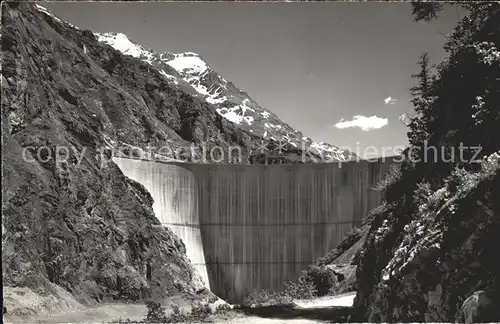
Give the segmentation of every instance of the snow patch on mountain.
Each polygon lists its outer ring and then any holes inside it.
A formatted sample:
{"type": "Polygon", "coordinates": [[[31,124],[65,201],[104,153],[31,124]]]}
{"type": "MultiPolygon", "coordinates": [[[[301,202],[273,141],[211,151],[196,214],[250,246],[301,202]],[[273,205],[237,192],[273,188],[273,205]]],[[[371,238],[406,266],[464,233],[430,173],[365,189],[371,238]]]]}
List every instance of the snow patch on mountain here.
{"type": "Polygon", "coordinates": [[[225,96],[223,96],[219,98],[216,97],[218,96],[210,96],[205,100],[208,102],[215,105],[225,102],[225,101],[229,99],[225,96]]]}
{"type": "Polygon", "coordinates": [[[206,63],[196,54],[191,52],[179,54],[173,54],[175,59],[168,61],[168,64],[178,71],[185,71],[192,74],[201,74],[207,71],[208,67],[206,63]]]}
{"type": "MultiPolygon", "coordinates": [[[[95,35],[99,41],[107,44],[111,46],[124,54],[140,59],[145,62],[153,66],[156,63],[160,63],[162,62],[161,58],[154,52],[132,42],[129,39],[125,34],[121,33],[95,33],[95,35]]],[[[177,77],[167,73],[167,72],[162,69],[157,70],[168,80],[172,82],[176,85],[180,84],[179,83],[179,79],[177,77]]]]}
{"type": "MultiPolygon", "coordinates": [[[[185,52],[187,53],[170,54],[174,58],[165,62],[167,64],[176,70],[183,78],[189,84],[200,94],[205,97],[205,99],[209,104],[218,105],[224,103],[229,99],[227,96],[222,94],[222,91],[227,90],[227,81],[221,77],[217,75],[218,82],[210,83],[204,82],[204,79],[209,78],[214,72],[198,54],[191,52],[185,52]]],[[[230,121],[246,119],[237,117],[234,109],[226,116],[230,121]]]]}
{"type": "Polygon", "coordinates": [[[110,45],[117,50],[124,54],[143,59],[145,61],[151,64],[154,56],[152,52],[139,45],[132,43],[125,34],[119,33],[105,33],[103,34],[96,34],[98,38],[98,41],[106,43],[110,45]]]}
{"type": "Polygon", "coordinates": [[[180,83],[177,80],[177,78],[173,76],[166,73],[165,71],[161,70],[160,69],[160,73],[166,78],[173,81],[174,83],[174,84],[178,85],[180,83]]]}
{"type": "Polygon", "coordinates": [[[239,125],[243,122],[246,122],[247,125],[252,125],[253,121],[254,121],[254,117],[250,116],[245,116],[245,112],[250,111],[254,112],[254,109],[248,106],[249,99],[244,99],[240,105],[236,105],[230,108],[222,107],[224,108],[217,108],[217,110],[222,116],[231,121],[239,125]]]}
{"type": "Polygon", "coordinates": [[[281,125],[277,125],[269,123],[264,123],[264,127],[268,128],[277,129],[281,129],[284,127],[281,125]]]}
{"type": "Polygon", "coordinates": [[[322,142],[311,142],[310,147],[318,151],[318,153],[322,155],[324,158],[331,159],[337,157],[337,156],[345,153],[345,150],[343,150],[339,148],[328,143],[322,142]]]}

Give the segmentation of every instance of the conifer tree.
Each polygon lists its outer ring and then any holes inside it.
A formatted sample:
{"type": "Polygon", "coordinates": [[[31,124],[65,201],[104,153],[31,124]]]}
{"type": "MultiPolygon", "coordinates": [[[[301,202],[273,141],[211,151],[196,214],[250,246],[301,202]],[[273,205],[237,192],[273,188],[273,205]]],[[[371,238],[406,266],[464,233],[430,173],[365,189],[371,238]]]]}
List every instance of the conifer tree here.
{"type": "Polygon", "coordinates": [[[428,55],[425,51],[419,58],[417,63],[420,67],[420,72],[412,75],[412,78],[416,79],[416,85],[409,90],[412,97],[411,103],[412,102],[415,108],[415,114],[413,117],[409,126],[411,131],[408,134],[410,145],[422,147],[424,141],[428,139],[428,132],[427,125],[430,118],[430,112],[432,101],[432,91],[431,93],[433,78],[430,69],[431,69],[430,60],[428,55]]]}

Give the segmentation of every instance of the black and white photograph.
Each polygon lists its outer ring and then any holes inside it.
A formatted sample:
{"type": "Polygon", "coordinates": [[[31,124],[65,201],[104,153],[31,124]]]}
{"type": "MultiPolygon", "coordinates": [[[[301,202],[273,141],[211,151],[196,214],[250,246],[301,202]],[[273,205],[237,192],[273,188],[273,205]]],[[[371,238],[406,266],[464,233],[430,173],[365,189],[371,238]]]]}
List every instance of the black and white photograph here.
{"type": "Polygon", "coordinates": [[[101,323],[105,324],[166,323],[306,324],[311,323],[500,323],[500,2],[378,1],[291,1],[2,1],[1,6],[2,305],[3,323],[101,323]]]}

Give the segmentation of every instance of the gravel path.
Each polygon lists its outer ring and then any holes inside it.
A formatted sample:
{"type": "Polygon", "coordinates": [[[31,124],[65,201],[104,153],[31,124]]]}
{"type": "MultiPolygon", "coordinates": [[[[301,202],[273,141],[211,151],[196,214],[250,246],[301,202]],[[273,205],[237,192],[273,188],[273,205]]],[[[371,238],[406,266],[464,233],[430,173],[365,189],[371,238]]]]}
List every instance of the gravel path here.
{"type": "Polygon", "coordinates": [[[225,319],[218,318],[214,318],[214,323],[227,323],[244,324],[248,323],[249,324],[255,323],[256,324],[284,324],[289,323],[300,324],[305,323],[303,324],[318,323],[327,323],[322,321],[301,319],[279,319],[265,318],[253,316],[249,316],[237,314],[234,315],[236,316],[225,319]]]}
{"type": "Polygon", "coordinates": [[[303,309],[314,308],[337,307],[352,307],[356,293],[354,292],[347,293],[335,296],[329,296],[317,298],[313,300],[298,300],[294,302],[297,307],[303,309]]]}

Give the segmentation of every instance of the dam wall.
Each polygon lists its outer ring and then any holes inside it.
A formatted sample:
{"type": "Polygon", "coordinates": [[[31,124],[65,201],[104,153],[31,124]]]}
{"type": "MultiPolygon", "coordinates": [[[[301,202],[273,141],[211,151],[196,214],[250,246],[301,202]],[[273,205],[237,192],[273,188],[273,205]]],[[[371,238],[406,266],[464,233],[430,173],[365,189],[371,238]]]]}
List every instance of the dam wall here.
{"type": "Polygon", "coordinates": [[[158,163],[154,162],[123,158],[114,158],[113,160],[127,177],[142,184],[149,192],[154,199],[153,209],[156,216],[164,226],[168,227],[173,232],[185,243],[187,256],[201,277],[206,287],[209,288],[210,284],[204,255],[198,213],[198,192],[194,175],[187,169],[175,165],[158,163]]]}
{"type": "Polygon", "coordinates": [[[359,224],[366,213],[380,203],[380,195],[371,189],[385,174],[393,163],[391,159],[376,162],[358,161],[334,163],[275,165],[218,165],[181,163],[177,164],[115,158],[117,164],[127,176],[143,184],[151,193],[155,201],[154,207],[157,217],[179,235],[186,245],[189,257],[216,295],[231,302],[241,302],[243,298],[256,289],[281,290],[285,281],[297,279],[300,271],[337,246],[348,231],[359,224]]]}

